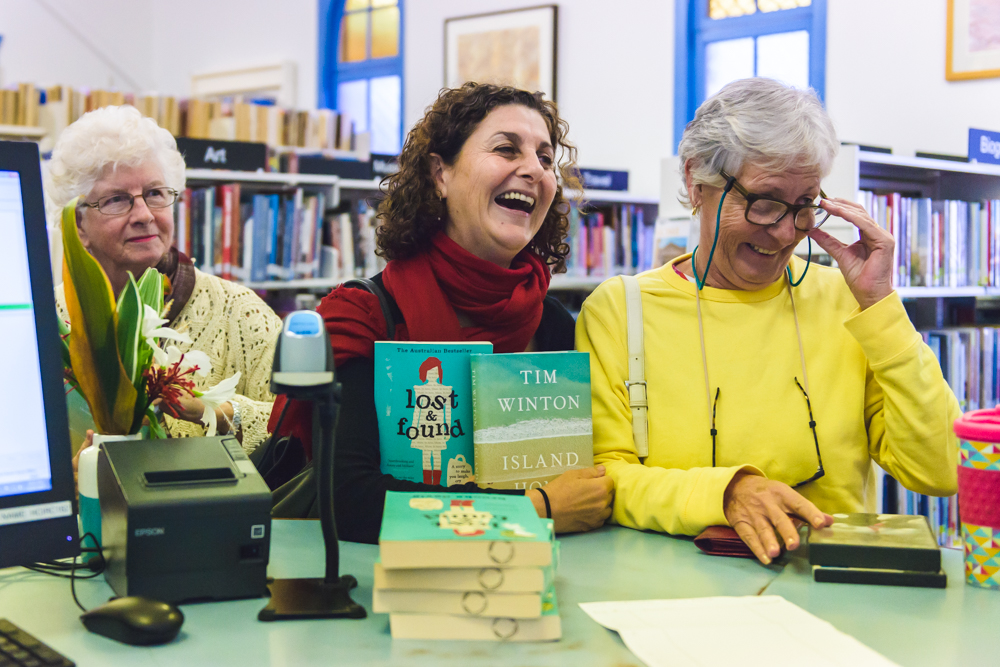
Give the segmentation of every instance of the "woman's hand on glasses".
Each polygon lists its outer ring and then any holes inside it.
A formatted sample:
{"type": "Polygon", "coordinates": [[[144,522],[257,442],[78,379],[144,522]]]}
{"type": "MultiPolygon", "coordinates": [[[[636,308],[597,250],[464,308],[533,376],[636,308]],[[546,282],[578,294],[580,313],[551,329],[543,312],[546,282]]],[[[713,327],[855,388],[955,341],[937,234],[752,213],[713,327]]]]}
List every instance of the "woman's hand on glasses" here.
{"type": "Polygon", "coordinates": [[[842,243],[822,229],[813,229],[808,235],[837,262],[846,282],[862,309],[868,308],[892,293],[892,275],[895,240],[889,232],[878,225],[861,205],[845,199],[823,199],[820,207],[856,226],[861,234],[859,240],[849,245],[842,243]]]}
{"type": "Polygon", "coordinates": [[[786,484],[757,475],[741,471],[736,474],[726,489],[723,500],[725,516],[731,526],[762,563],[766,565],[780,555],[783,547],[794,551],[799,545],[799,534],[792,517],[799,517],[814,527],[818,528],[830,525],[833,521],[832,517],[820,511],[817,507],[786,484]]]}

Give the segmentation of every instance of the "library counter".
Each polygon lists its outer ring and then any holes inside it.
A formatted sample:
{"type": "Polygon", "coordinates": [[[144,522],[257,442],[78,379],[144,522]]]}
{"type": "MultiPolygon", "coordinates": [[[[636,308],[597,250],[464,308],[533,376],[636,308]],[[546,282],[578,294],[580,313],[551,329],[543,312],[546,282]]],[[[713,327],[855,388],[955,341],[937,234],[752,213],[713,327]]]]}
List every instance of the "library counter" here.
{"type": "MultiPolygon", "coordinates": [[[[85,631],[70,594],[69,582],[19,568],[0,570],[0,614],[83,666],[251,665],[518,665],[641,665],[617,636],[590,619],[577,604],[590,601],[698,597],[725,595],[781,595],[906,667],[987,664],[1000,613],[1000,592],[973,588],[964,583],[961,551],[944,550],[944,560],[949,579],[947,590],[814,583],[807,561],[796,553],[768,567],[748,560],[703,556],[690,540],[616,527],[606,527],[591,534],[563,536],[557,584],[564,639],[552,643],[502,644],[479,642],[393,641],[389,635],[387,615],[370,613],[375,546],[341,543],[341,572],[352,574],[360,581],[353,598],[370,612],[364,620],[257,622],[257,612],[266,604],[263,599],[184,605],[185,622],[178,640],[164,646],[147,648],[125,646],[85,631]]],[[[308,577],[323,576],[322,538],[317,521],[274,520],[269,574],[278,577],[308,577]]],[[[103,602],[113,593],[101,578],[76,583],[78,596],[88,609],[103,602]]]]}

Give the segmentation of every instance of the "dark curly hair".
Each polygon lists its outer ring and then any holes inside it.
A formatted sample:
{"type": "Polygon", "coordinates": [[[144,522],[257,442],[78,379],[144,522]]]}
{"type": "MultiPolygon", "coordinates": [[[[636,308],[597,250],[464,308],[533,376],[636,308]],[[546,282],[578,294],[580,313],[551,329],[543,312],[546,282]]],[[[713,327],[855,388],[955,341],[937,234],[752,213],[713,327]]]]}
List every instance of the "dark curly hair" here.
{"type": "Polygon", "coordinates": [[[544,100],[541,93],[532,93],[512,87],[469,82],[458,88],[441,90],[438,97],[409,133],[399,158],[399,170],[383,179],[382,185],[385,196],[378,205],[377,254],[389,260],[411,257],[428,248],[434,236],[445,227],[446,203],[438,198],[431,170],[430,155],[438,153],[447,165],[453,165],[465,142],[487,115],[496,108],[511,105],[520,105],[538,112],[545,121],[552,145],[558,152],[556,166],[558,176],[555,196],[541,226],[527,247],[539,255],[554,273],[565,271],[565,259],[571,249],[565,242],[569,227],[568,217],[570,206],[563,194],[563,185],[581,190],[575,171],[576,148],[566,140],[569,125],[560,118],[555,103],[544,100]]]}

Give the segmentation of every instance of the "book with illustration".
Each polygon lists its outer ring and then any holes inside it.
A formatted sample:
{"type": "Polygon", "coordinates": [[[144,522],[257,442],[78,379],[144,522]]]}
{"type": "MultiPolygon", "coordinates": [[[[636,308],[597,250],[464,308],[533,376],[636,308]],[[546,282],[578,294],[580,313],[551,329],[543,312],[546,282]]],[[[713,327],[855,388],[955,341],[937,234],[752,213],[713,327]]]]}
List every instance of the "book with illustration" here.
{"type": "Polygon", "coordinates": [[[476,482],[483,487],[518,489],[538,488],[568,470],[587,468],[593,466],[590,362],[588,353],[570,351],[487,355],[473,355],[471,360],[476,482]]]}
{"type": "Polygon", "coordinates": [[[387,492],[379,541],[381,564],[384,569],[405,568],[462,568],[547,566],[552,562],[553,548],[550,529],[539,517],[531,500],[523,495],[387,492]]]}
{"type": "Polygon", "coordinates": [[[486,342],[454,343],[421,343],[386,341],[375,341],[375,400],[378,418],[381,471],[398,479],[449,486],[466,482],[473,473],[472,404],[470,378],[470,355],[489,356],[493,344],[486,342]]]}

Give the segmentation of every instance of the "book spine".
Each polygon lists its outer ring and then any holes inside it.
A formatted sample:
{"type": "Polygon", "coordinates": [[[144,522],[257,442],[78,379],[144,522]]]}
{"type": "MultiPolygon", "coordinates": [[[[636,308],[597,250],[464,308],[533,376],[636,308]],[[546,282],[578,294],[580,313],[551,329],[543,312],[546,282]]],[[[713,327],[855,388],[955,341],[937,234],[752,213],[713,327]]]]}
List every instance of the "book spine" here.
{"type": "Polygon", "coordinates": [[[232,187],[228,185],[220,186],[222,202],[222,234],[221,267],[219,274],[223,279],[232,280],[233,220],[234,215],[233,194],[232,187]]]}

